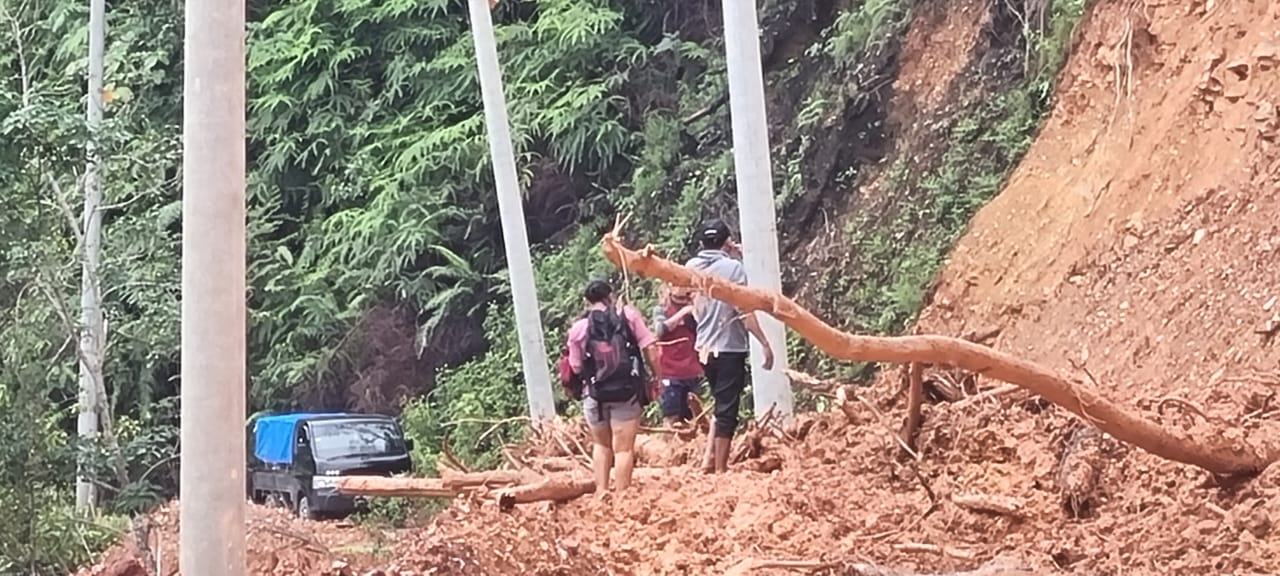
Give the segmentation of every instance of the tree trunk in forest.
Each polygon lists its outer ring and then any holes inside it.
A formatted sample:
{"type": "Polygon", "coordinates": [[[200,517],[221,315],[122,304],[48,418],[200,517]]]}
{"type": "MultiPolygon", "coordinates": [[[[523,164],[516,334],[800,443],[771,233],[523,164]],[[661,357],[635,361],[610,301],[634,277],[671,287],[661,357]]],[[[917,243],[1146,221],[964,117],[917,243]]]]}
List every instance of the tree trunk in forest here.
{"type": "Polygon", "coordinates": [[[744,313],[762,311],[779,318],[805,339],[835,358],[850,361],[907,363],[916,362],[952,365],[992,378],[1018,385],[1074,413],[1112,436],[1163,458],[1197,466],[1219,475],[1235,476],[1256,474],[1276,459],[1276,447],[1253,442],[1238,430],[1199,439],[1178,437],[1158,425],[1119,406],[1083,384],[1074,383],[1050,369],[997,350],[957,338],[931,335],[887,337],[853,335],[837,330],[781,294],[756,288],[736,285],[663,259],[649,246],[639,252],[625,248],[616,229],[603,237],[603,252],[609,260],[629,273],[670,282],[678,286],[692,287],[735,306],[744,313]]]}

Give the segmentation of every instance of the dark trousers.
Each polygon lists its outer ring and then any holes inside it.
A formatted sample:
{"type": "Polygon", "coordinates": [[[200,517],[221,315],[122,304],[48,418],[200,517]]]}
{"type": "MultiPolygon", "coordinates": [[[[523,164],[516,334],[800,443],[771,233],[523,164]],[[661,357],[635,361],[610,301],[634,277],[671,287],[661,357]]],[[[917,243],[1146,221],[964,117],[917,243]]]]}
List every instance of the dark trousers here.
{"type": "Polygon", "coordinates": [[[714,398],[715,436],[719,438],[733,438],[739,423],[739,413],[742,393],[745,389],[748,364],[748,352],[728,353],[722,352],[717,355],[709,356],[704,367],[704,372],[710,386],[714,398]]]}

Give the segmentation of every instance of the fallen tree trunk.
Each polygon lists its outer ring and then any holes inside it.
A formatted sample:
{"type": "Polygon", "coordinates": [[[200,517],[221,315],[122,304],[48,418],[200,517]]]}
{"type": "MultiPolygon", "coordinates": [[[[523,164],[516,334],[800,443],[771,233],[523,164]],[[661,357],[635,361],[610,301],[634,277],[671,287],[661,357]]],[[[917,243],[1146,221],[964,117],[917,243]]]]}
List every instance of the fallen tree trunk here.
{"type": "MultiPolygon", "coordinates": [[[[401,478],[370,476],[349,476],[341,478],[337,486],[338,492],[345,495],[426,497],[453,497],[484,488],[498,488],[499,502],[509,496],[514,504],[546,500],[557,501],[572,499],[595,490],[594,479],[579,473],[558,473],[544,476],[526,471],[497,470],[488,472],[468,473],[456,473],[450,478],[401,478]]],[[[660,468],[635,468],[633,472],[633,479],[653,478],[662,476],[667,472],[660,468]]]]}
{"type": "Polygon", "coordinates": [[[347,476],[340,479],[337,486],[338,493],[346,495],[435,497],[451,498],[461,494],[464,490],[459,488],[447,486],[442,479],[426,478],[394,478],[374,476],[347,476]]]}
{"type": "Polygon", "coordinates": [[[591,477],[558,475],[547,477],[536,483],[516,486],[502,489],[498,493],[498,502],[500,510],[509,510],[517,504],[545,501],[562,502],[577,498],[595,491],[595,481],[591,477]]]}
{"type": "Polygon", "coordinates": [[[625,248],[616,229],[603,237],[603,253],[614,264],[632,274],[664,280],[677,286],[694,288],[709,296],[728,302],[744,312],[765,312],[781,320],[801,336],[834,358],[851,361],[907,363],[918,362],[957,366],[984,376],[1018,385],[1076,414],[1112,436],[1163,458],[1197,466],[1219,475],[1234,476],[1256,474],[1276,459],[1275,449],[1250,444],[1243,434],[1218,434],[1196,441],[1175,436],[1155,423],[1130,412],[1083,385],[1074,384],[1053,370],[994,349],[957,338],[932,335],[889,337],[855,335],[842,332],[827,324],[788,298],[776,292],[736,284],[674,263],[657,256],[651,246],[639,251],[625,248]]]}
{"type": "Polygon", "coordinates": [[[482,487],[494,487],[538,482],[544,476],[527,470],[490,470],[492,471],[471,472],[441,471],[441,482],[446,488],[455,489],[482,487]]]}

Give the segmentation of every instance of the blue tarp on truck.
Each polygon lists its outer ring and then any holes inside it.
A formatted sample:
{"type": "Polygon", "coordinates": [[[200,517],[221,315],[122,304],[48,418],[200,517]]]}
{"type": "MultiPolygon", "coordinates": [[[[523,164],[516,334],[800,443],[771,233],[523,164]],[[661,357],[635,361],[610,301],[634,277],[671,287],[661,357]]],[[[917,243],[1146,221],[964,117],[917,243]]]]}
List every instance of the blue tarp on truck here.
{"type": "Polygon", "coordinates": [[[254,422],[254,456],[264,462],[271,464],[288,464],[292,463],[295,432],[298,422],[312,418],[340,416],[342,414],[326,413],[290,413],[261,416],[254,422]]]}

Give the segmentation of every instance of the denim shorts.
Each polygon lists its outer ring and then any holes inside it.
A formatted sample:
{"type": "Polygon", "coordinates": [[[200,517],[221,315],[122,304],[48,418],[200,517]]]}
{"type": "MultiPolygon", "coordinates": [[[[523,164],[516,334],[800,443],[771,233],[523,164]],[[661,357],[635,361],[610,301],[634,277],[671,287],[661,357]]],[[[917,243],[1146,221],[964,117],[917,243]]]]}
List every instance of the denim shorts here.
{"type": "Polygon", "coordinates": [[[682,418],[686,420],[691,420],[696,416],[691,413],[687,397],[690,392],[697,394],[700,390],[701,379],[696,377],[691,379],[664,379],[662,389],[660,401],[663,416],[670,418],[682,418]]]}
{"type": "Polygon", "coordinates": [[[583,398],[583,412],[589,426],[596,427],[617,423],[632,421],[640,418],[643,410],[639,402],[634,399],[622,402],[599,402],[588,395],[583,398]]]}

